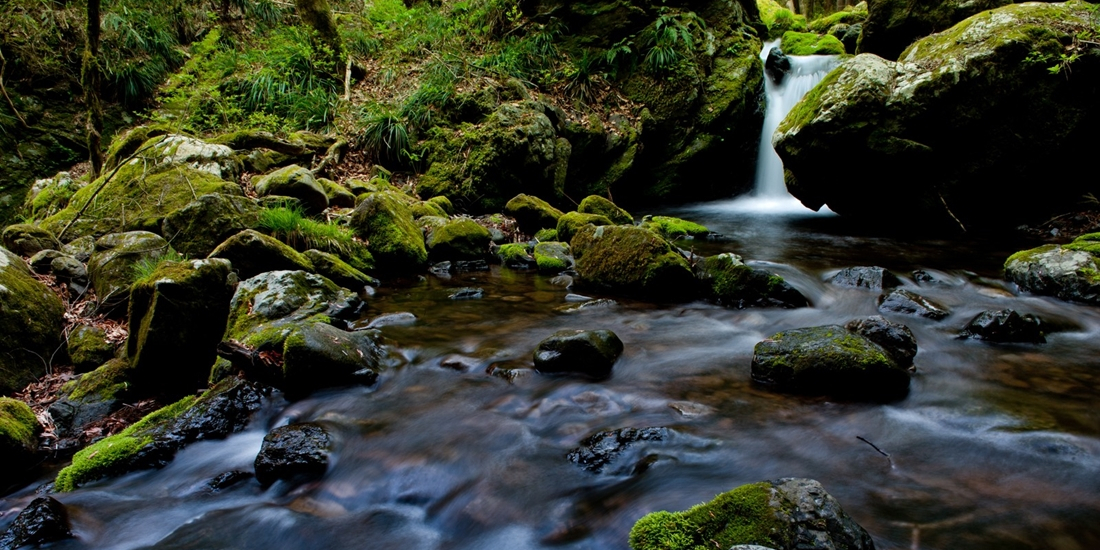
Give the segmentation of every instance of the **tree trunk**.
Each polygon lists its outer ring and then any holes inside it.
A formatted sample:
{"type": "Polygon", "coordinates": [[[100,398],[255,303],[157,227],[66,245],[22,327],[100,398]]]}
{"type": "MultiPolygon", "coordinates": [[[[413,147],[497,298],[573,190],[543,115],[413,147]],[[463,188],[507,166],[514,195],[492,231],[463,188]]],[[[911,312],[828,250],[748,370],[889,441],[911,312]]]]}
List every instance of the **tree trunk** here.
{"type": "Polygon", "coordinates": [[[341,66],[342,50],[340,38],[333,13],[328,0],[294,0],[297,12],[302,21],[316,32],[322,43],[331,50],[334,63],[333,72],[337,71],[341,66]]]}
{"type": "Polygon", "coordinates": [[[100,28],[100,0],[87,0],[87,21],[85,50],[83,54],[82,75],[85,102],[87,107],[87,143],[91,166],[90,176],[92,180],[96,179],[102,171],[103,159],[103,154],[101,145],[103,129],[103,115],[100,99],[101,74],[99,62],[100,28]]]}

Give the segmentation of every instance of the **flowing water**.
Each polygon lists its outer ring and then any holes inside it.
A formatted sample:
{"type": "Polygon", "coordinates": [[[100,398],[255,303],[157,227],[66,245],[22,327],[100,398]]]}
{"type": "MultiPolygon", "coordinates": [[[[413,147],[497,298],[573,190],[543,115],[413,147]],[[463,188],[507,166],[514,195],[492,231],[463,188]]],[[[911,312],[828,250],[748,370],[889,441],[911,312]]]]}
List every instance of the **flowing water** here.
{"type": "MultiPolygon", "coordinates": [[[[742,484],[790,476],[817,478],[874,538],[878,549],[1100,549],[1100,309],[1018,294],[998,277],[1004,257],[1027,244],[973,237],[944,239],[912,234],[893,236],[831,216],[791,210],[761,214],[762,204],[730,201],[664,211],[706,224],[728,238],[694,245],[697,253],[737,252],[757,266],[779,273],[809,298],[813,307],[791,310],[732,310],[701,302],[662,305],[620,298],[615,306],[567,312],[577,298],[545,276],[494,267],[491,272],[392,283],[371,296],[368,316],[411,311],[418,321],[381,330],[406,362],[384,374],[374,387],[333,388],[292,404],[275,397],[242,434],[185,448],[165,469],[137,472],[55,496],[67,505],[78,539],[55,544],[59,549],[516,549],[626,549],[629,528],[650,510],[682,510],[742,484]],[[749,374],[754,343],[782,329],[839,323],[876,313],[876,292],[838,288],[824,282],[835,270],[852,265],[882,265],[903,276],[921,268],[935,281],[904,286],[953,309],[943,322],[892,316],[911,327],[920,345],[909,397],[889,404],[863,404],[779,394],[752,385],[749,374]],[[216,493],[206,488],[209,480],[229,470],[249,470],[267,430],[294,421],[319,421],[336,437],[335,452],[322,480],[294,487],[278,483],[265,491],[253,479],[216,493]],[[606,381],[540,375],[530,371],[532,351],[540,340],[562,328],[611,329],[625,342],[625,352],[606,381]],[[1040,315],[1052,331],[1043,345],[992,345],[955,337],[962,326],[981,310],[1003,308],[1040,315]],[[633,445],[601,474],[590,473],[565,459],[583,438],[602,429],[668,426],[670,438],[633,445]],[[462,285],[482,287],[484,299],[456,301],[447,297],[462,285]]],[[[0,529],[36,495],[32,486],[0,500],[0,529]]]]}

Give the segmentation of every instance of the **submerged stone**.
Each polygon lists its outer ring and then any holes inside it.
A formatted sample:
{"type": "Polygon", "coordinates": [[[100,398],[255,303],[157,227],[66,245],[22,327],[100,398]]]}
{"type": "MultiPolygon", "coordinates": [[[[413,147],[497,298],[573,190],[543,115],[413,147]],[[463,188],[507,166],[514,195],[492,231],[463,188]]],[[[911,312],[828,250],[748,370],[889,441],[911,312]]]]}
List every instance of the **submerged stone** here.
{"type": "Polygon", "coordinates": [[[572,373],[585,375],[594,378],[605,378],[610,376],[614,363],[622,353],[624,348],[623,343],[614,332],[607,330],[560,330],[538,344],[534,354],[535,369],[542,373],[572,373]]]}

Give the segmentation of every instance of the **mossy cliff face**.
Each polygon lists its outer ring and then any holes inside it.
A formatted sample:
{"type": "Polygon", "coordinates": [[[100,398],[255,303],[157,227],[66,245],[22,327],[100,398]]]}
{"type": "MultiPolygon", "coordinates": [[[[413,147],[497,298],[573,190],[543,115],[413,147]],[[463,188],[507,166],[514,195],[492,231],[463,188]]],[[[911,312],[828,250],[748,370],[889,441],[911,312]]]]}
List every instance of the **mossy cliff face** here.
{"type": "Polygon", "coordinates": [[[46,373],[48,362],[64,354],[64,344],[61,340],[61,331],[65,309],[59,298],[47,287],[35,279],[22,259],[4,248],[0,248],[0,349],[5,350],[0,355],[0,395],[10,394],[46,373]]]}
{"type": "Polygon", "coordinates": [[[982,224],[1008,225],[1074,206],[1085,193],[1098,191],[1095,179],[1078,177],[1092,169],[1087,160],[1095,147],[1094,129],[1100,121],[1100,48],[1085,48],[1063,75],[1048,70],[1074,42],[1076,34],[1092,27],[1086,3],[1072,2],[1064,4],[1017,4],[978,14],[941,33],[912,44],[897,64],[866,53],[846,61],[803,99],[780,125],[772,141],[789,172],[788,189],[812,210],[825,205],[843,215],[887,220],[903,215],[928,223],[954,226],[982,224]],[[839,177],[832,171],[823,169],[842,155],[859,157],[862,168],[839,177]],[[1035,181],[1049,182],[1037,190],[1035,181]]]}
{"type": "Polygon", "coordinates": [[[572,238],[571,245],[576,261],[576,268],[584,284],[611,292],[641,295],[658,298],[673,299],[690,295],[694,289],[694,276],[686,261],[662,238],[649,230],[633,226],[585,226],[572,238]]]}

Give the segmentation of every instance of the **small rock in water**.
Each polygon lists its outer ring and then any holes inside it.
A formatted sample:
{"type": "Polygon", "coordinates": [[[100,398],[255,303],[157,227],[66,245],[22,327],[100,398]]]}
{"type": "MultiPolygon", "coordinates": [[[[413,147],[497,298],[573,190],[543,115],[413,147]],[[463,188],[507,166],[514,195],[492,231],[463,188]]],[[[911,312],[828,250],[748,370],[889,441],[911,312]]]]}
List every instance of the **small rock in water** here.
{"type": "Polygon", "coordinates": [[[781,84],[785,76],[791,69],[791,61],[782,51],[779,47],[774,47],[769,50],[765,63],[765,71],[769,78],[777,85],[781,84]]]}
{"type": "Polygon", "coordinates": [[[451,277],[452,267],[452,262],[448,261],[444,261],[432,265],[429,269],[429,272],[434,275],[441,278],[448,279],[451,277]]]}
{"type": "Polygon", "coordinates": [[[468,287],[463,287],[450,294],[449,298],[453,300],[461,300],[480,299],[484,297],[484,290],[480,288],[468,287]]]}
{"type": "Polygon", "coordinates": [[[566,288],[570,288],[573,284],[574,278],[568,275],[559,275],[554,277],[549,280],[550,284],[556,286],[566,288]]]}
{"type": "Polygon", "coordinates": [[[0,538],[0,549],[9,550],[32,545],[36,546],[66,539],[73,538],[71,530],[67,511],[63,504],[51,497],[45,496],[37,498],[24,508],[0,538]]]}
{"type": "Polygon", "coordinates": [[[861,288],[873,290],[880,290],[900,286],[901,282],[894,274],[884,268],[876,266],[861,266],[843,269],[828,281],[838,286],[853,288],[861,288]]]}
{"type": "Polygon", "coordinates": [[[675,401],[668,404],[669,407],[675,410],[685,417],[693,417],[706,415],[713,412],[712,408],[703,404],[685,401],[675,401]]]}
{"type": "Polygon", "coordinates": [[[917,343],[910,329],[902,324],[889,321],[880,316],[872,316],[867,318],[850,321],[846,326],[848,330],[861,335],[881,347],[901,366],[911,365],[917,352],[917,343]]]}
{"type": "Polygon", "coordinates": [[[945,307],[912,292],[902,289],[895,289],[894,291],[880,297],[878,309],[881,311],[923,317],[939,321],[950,315],[950,311],[945,307]]]}
{"type": "Polygon", "coordinates": [[[304,423],[279,427],[273,430],[264,437],[261,449],[255,460],[256,479],[266,488],[277,480],[315,479],[322,477],[327,469],[331,444],[331,439],[326,430],[318,424],[304,423]]]}
{"type": "Polygon", "coordinates": [[[564,313],[573,313],[611,307],[619,304],[616,301],[611,299],[597,299],[581,303],[577,305],[565,306],[558,308],[558,310],[564,313]]]}
{"type": "Polygon", "coordinates": [[[666,439],[671,432],[668,428],[659,427],[637,428],[625,428],[614,430],[602,431],[588,437],[580,442],[580,446],[571,450],[567,456],[569,460],[591,472],[600,473],[630,446],[641,441],[660,441],[666,439]]]}
{"type": "Polygon", "coordinates": [[[460,260],[454,262],[453,268],[455,272],[463,272],[486,271],[490,269],[486,260],[460,260]]]}
{"type": "Polygon", "coordinates": [[[586,302],[591,300],[593,298],[577,294],[569,293],[564,298],[566,302],[586,302]]]}
{"type": "Polygon", "coordinates": [[[220,474],[208,482],[207,486],[211,491],[215,492],[223,490],[235,485],[245,480],[253,477],[253,473],[239,470],[233,470],[220,474]]]}
{"type": "Polygon", "coordinates": [[[614,332],[607,330],[586,331],[582,330],[560,330],[541,342],[534,352],[534,362],[536,370],[542,373],[574,373],[586,375],[595,378],[605,378],[610,376],[613,365],[624,349],[623,343],[614,332]]]}
{"type": "Polygon", "coordinates": [[[1045,343],[1046,341],[1041,329],[1041,320],[1032,315],[1022,315],[1010,309],[986,311],[982,312],[969,322],[962,332],[962,337],[972,337],[991,342],[1004,343],[1045,343]]]}
{"type": "Polygon", "coordinates": [[[416,323],[417,318],[414,314],[407,312],[396,312],[383,314],[373,318],[364,328],[371,329],[387,326],[410,326],[416,323]]]}

